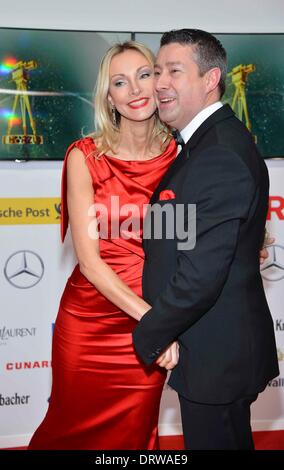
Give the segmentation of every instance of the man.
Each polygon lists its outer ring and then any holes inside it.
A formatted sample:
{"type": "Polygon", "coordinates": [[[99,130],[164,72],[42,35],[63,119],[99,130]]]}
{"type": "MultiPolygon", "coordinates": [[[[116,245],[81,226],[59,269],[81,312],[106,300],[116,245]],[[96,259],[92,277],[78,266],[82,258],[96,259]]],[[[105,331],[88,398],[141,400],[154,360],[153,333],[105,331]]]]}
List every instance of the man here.
{"type": "MultiPolygon", "coordinates": [[[[228,104],[223,106],[220,101],[225,89],[226,67],[226,52],[218,40],[210,34],[199,30],[185,29],[165,33],[162,38],[155,71],[158,107],[161,119],[174,128],[181,132],[185,145],[153,194],[151,204],[164,205],[162,194],[173,195],[165,202],[175,208],[177,204],[196,204],[196,246],[192,249],[179,249],[178,237],[169,240],[163,233],[162,239],[144,239],[144,246],[146,258],[143,279],[144,297],[153,306],[142,318],[133,334],[134,344],[138,354],[147,365],[155,361],[163,365],[164,357],[161,353],[178,337],[180,360],[171,375],[169,385],[179,393],[186,449],[254,449],[250,424],[250,406],[271,379],[279,374],[272,318],[266,300],[259,268],[259,250],[262,245],[267,211],[269,184],[267,169],[247,129],[235,116],[228,104]]],[[[184,223],[190,225],[190,219],[185,216],[184,223]]]]}

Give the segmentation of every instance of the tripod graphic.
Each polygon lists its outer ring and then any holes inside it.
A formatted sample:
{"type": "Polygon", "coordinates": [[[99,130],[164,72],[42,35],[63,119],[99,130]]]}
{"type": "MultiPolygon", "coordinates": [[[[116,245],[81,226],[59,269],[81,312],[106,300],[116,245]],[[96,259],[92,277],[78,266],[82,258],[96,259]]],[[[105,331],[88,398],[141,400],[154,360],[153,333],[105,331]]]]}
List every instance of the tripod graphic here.
{"type": "Polygon", "coordinates": [[[32,60],[30,61],[19,61],[13,66],[12,75],[12,80],[15,82],[17,91],[18,92],[15,96],[12,109],[12,116],[14,116],[19,103],[22,121],[22,134],[11,134],[13,123],[13,118],[10,118],[8,124],[7,134],[2,137],[2,144],[43,144],[43,136],[36,134],[36,123],[33,117],[29,97],[27,93],[28,71],[37,68],[38,65],[36,61],[32,60]],[[28,134],[27,123],[27,117],[28,117],[32,133],[28,134]]]}
{"type": "Polygon", "coordinates": [[[230,73],[226,75],[231,78],[231,83],[235,86],[235,90],[231,106],[236,113],[239,119],[243,121],[243,114],[245,119],[245,124],[249,131],[251,131],[251,123],[249,118],[246,98],[246,94],[245,90],[247,79],[249,74],[255,71],[255,65],[251,64],[245,65],[239,64],[232,69],[230,73]]]}

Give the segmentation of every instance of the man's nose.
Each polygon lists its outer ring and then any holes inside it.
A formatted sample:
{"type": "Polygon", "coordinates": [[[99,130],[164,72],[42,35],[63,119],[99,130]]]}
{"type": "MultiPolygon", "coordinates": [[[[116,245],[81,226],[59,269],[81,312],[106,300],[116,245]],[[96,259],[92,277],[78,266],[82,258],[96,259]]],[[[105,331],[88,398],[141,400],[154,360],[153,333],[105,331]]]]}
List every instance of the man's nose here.
{"type": "Polygon", "coordinates": [[[161,91],[160,90],[169,88],[169,81],[168,77],[164,74],[160,73],[159,75],[155,77],[155,87],[157,91],[161,91]]]}

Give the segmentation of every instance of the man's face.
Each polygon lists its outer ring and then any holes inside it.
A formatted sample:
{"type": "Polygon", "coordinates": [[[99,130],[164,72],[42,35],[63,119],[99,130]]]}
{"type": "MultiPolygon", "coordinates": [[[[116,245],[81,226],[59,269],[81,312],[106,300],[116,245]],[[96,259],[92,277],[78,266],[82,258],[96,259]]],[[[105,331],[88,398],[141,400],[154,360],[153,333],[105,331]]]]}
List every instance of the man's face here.
{"type": "Polygon", "coordinates": [[[157,102],[160,118],[169,125],[181,131],[203,108],[207,106],[207,74],[200,76],[199,68],[194,60],[194,52],[192,47],[188,45],[182,45],[178,43],[171,43],[161,47],[158,53],[155,68],[155,89],[157,102]]]}

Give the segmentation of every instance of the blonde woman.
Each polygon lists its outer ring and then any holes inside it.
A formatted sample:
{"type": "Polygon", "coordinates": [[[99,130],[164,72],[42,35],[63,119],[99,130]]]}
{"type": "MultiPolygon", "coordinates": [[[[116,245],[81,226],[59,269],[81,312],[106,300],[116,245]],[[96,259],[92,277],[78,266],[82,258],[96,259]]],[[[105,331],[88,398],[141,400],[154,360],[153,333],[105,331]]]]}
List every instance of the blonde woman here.
{"type": "Polygon", "coordinates": [[[179,359],[176,343],[170,346],[158,363],[149,368],[143,365],[134,352],[131,334],[137,322],[150,307],[142,298],[142,273],[144,257],[142,246],[142,224],[145,207],[161,178],[176,156],[176,145],[167,129],[158,118],[154,96],[153,56],[150,50],[141,44],[132,41],[114,46],[106,53],[101,64],[98,78],[95,105],[98,131],[93,135],[73,143],[69,148],[64,162],[62,180],[62,239],[64,240],[69,218],[72,238],[78,262],[68,281],[62,297],[54,330],[52,356],[53,380],[50,402],[46,416],[31,440],[30,449],[158,449],[157,429],[160,399],[167,369],[173,368],[179,359]]]}

